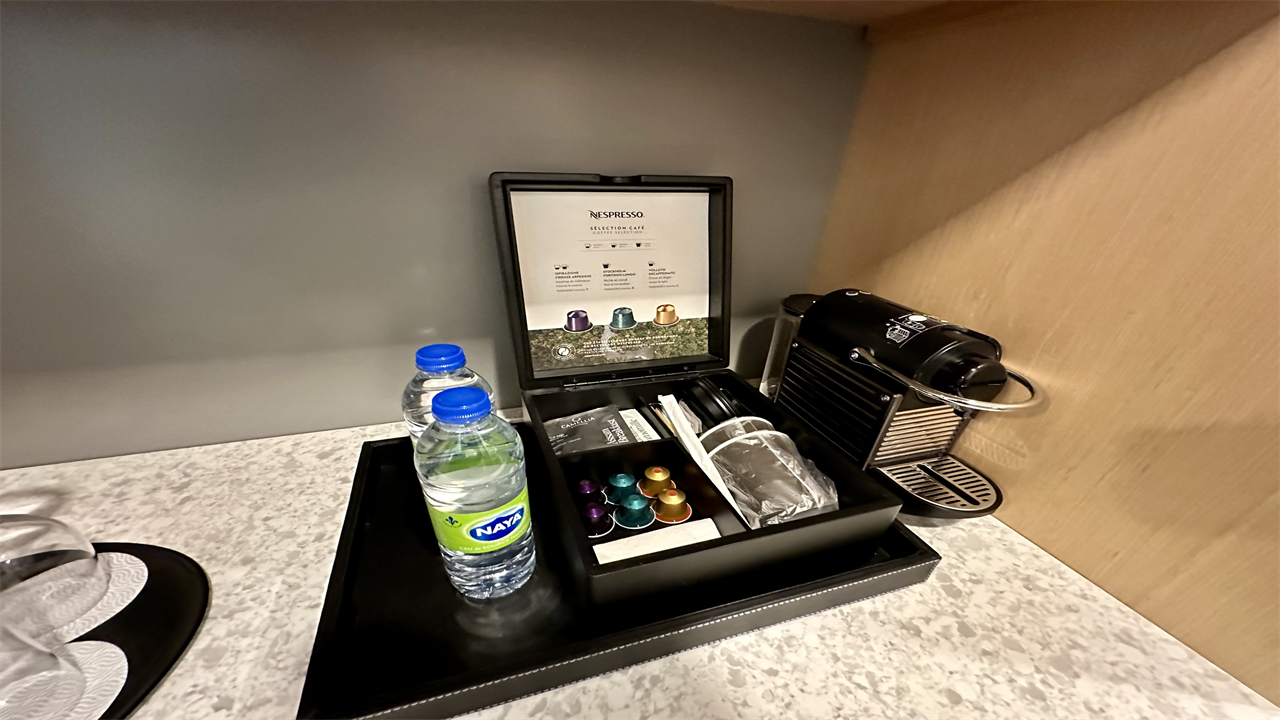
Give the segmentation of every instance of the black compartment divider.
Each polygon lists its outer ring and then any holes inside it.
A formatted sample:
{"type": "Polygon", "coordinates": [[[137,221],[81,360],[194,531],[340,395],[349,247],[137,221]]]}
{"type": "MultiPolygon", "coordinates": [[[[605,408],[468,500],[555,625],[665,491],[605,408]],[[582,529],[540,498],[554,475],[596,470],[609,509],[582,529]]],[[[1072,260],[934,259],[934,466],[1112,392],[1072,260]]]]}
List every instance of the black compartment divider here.
{"type": "Polygon", "coordinates": [[[668,429],[666,425],[646,403],[636,408],[662,439],[674,439],[674,435],[668,429]]]}

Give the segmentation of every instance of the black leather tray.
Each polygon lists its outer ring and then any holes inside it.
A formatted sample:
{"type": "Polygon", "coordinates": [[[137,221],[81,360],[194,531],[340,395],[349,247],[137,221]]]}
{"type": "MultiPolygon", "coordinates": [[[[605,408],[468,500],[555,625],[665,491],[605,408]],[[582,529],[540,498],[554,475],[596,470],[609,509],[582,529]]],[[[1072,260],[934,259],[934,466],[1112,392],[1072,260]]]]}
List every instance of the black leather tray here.
{"type": "Polygon", "coordinates": [[[364,443],[298,712],[298,718],[381,717],[444,717],[472,711],[794,618],[925,581],[941,557],[896,521],[877,548],[843,551],[839,548],[771,572],[708,581],[676,594],[627,605],[596,606],[573,594],[566,559],[542,539],[554,531],[555,513],[539,511],[550,499],[547,475],[530,428],[519,426],[528,454],[530,498],[539,554],[538,569],[528,585],[509,597],[487,602],[471,602],[458,595],[447,582],[413,466],[408,438],[364,443]]]}

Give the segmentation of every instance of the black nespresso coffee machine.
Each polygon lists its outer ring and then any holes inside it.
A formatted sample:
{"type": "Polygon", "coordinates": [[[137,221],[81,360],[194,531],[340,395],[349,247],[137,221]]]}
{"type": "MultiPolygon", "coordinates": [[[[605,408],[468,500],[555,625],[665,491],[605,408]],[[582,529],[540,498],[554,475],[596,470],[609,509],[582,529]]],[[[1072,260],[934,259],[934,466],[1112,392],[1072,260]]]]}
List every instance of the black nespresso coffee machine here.
{"type": "Polygon", "coordinates": [[[992,513],[1003,501],[999,488],[988,478],[949,454],[963,429],[977,412],[1005,412],[1027,409],[1041,402],[1044,396],[1030,380],[1001,364],[1002,347],[994,338],[852,288],[823,295],[796,295],[786,298],[779,313],[761,387],[763,393],[804,420],[863,467],[884,480],[904,501],[903,512],[934,517],[970,517],[992,513]],[[1017,403],[993,402],[1010,379],[1025,387],[1030,397],[1017,403]]]}

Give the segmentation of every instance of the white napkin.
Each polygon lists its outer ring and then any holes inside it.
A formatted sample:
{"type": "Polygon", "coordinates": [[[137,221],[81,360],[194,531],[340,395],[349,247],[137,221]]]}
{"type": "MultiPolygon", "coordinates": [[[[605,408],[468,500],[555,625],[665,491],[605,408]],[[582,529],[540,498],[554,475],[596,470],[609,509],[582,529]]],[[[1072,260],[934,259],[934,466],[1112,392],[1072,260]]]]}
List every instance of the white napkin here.
{"type": "Polygon", "coordinates": [[[719,471],[703,447],[680,407],[679,403],[673,395],[660,395],[659,400],[666,413],[668,420],[674,428],[678,438],[695,461],[708,477],[742,521],[747,524],[745,517],[720,475],[719,471]]]}

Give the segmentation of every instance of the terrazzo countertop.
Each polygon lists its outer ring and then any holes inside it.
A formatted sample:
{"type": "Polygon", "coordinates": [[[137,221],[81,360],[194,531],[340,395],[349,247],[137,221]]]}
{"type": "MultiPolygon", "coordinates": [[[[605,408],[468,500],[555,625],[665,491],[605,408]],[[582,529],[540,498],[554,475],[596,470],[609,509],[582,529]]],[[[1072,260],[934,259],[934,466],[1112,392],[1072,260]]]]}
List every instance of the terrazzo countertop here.
{"type": "MultiPolygon", "coordinates": [[[[471,718],[1086,718],[1280,718],[1277,708],[994,518],[913,527],[944,559],[928,582],[594,678],[476,713],[471,718]]],[[[55,515],[97,540],[151,543],[180,550],[197,560],[211,577],[212,603],[206,621],[187,654],[133,717],[138,718],[291,718],[295,716],[360,448],[364,441],[404,434],[398,425],[381,425],[5,471],[0,474],[0,511],[55,515]]]]}

